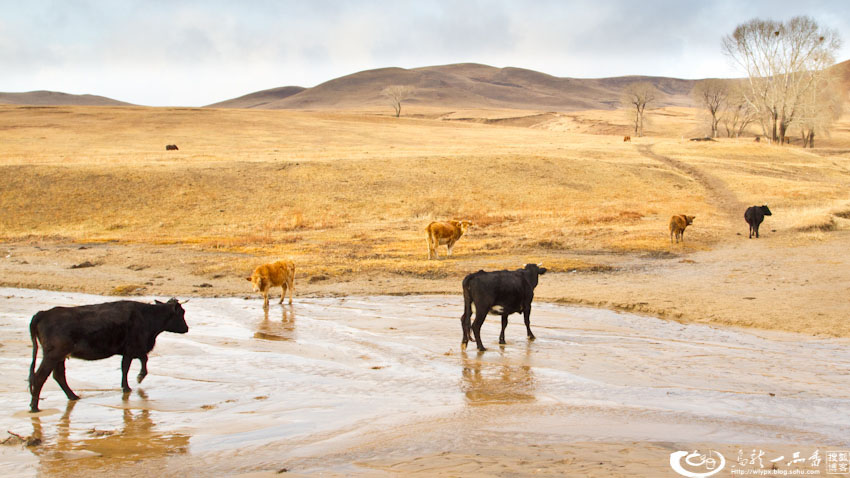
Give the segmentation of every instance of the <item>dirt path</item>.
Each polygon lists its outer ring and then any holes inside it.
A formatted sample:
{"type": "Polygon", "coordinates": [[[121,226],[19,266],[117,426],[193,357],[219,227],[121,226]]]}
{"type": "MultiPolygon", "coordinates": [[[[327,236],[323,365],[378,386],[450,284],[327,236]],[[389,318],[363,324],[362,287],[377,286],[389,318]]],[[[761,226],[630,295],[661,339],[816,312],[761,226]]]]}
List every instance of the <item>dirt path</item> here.
{"type": "Polygon", "coordinates": [[[646,157],[663,164],[690,177],[699,183],[709,194],[709,202],[720,210],[727,218],[731,226],[734,222],[738,222],[746,206],[738,198],[736,194],[727,187],[726,183],[714,176],[694,166],[679,160],[654,153],[652,144],[637,146],[639,153],[646,157]]]}

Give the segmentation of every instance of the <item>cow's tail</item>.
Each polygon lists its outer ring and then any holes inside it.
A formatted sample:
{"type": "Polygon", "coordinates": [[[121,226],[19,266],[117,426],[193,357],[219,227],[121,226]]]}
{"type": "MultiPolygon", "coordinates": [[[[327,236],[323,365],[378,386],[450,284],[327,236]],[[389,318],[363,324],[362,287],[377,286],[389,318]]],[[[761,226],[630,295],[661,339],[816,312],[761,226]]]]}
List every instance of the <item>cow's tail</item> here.
{"type": "Polygon", "coordinates": [[[32,395],[35,370],[35,366],[37,358],[38,348],[38,336],[37,338],[38,330],[39,314],[37,313],[32,319],[30,325],[30,331],[33,349],[31,366],[28,379],[30,392],[32,395]]]}

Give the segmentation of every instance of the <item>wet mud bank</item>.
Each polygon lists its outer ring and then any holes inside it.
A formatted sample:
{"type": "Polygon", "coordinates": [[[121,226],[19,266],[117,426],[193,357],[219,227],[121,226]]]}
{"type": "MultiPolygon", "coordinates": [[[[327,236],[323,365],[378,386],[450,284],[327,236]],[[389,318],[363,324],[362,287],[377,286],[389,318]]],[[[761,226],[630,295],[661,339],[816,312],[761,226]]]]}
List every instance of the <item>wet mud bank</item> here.
{"type": "Polygon", "coordinates": [[[669,471],[668,454],[706,444],[725,450],[798,446],[850,448],[850,341],[779,333],[749,333],[700,325],[689,325],[625,313],[541,303],[533,305],[532,328],[538,340],[527,342],[521,316],[513,315],[506,333],[507,345],[498,345],[499,317],[489,317],[481,332],[488,352],[460,351],[462,299],[458,296],[390,296],[296,299],[294,306],[273,304],[265,314],[260,299],[193,298],[185,305],[188,335],[161,334],[149,361],[149,376],[128,395],[120,391],[120,357],[94,362],[70,359],[67,364],[68,383],[83,398],[70,403],[51,378],[42,392],[42,412],[30,415],[26,380],[32,353],[28,324],[33,313],[56,306],[105,302],[114,298],[80,294],[20,289],[0,289],[0,403],[0,431],[40,439],[40,444],[0,446],[0,473],[4,476],[105,476],[124,469],[164,476],[275,476],[285,469],[288,476],[389,476],[400,473],[428,476],[463,473],[473,476],[497,475],[507,470],[522,474],[600,473],[608,476],[655,469],[669,471]]]}

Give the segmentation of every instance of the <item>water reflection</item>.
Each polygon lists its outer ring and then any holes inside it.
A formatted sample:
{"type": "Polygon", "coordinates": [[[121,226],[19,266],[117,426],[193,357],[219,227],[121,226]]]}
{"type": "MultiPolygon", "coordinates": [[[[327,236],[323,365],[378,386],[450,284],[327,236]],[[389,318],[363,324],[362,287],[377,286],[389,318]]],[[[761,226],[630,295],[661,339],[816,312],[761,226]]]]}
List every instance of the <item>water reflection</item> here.
{"type": "Polygon", "coordinates": [[[286,341],[295,340],[295,315],[293,305],[281,305],[281,319],[278,321],[276,316],[272,316],[274,320],[270,320],[269,309],[264,309],[264,319],[257,324],[257,329],[254,334],[254,338],[265,340],[280,341],[286,341]]]}
{"type": "Polygon", "coordinates": [[[462,357],[462,371],[461,390],[465,395],[468,404],[473,405],[500,404],[511,404],[535,401],[536,382],[532,366],[528,364],[519,363],[503,355],[498,363],[482,361],[480,353],[474,358],[470,358],[464,353],[462,357]]]}
{"type": "MultiPolygon", "coordinates": [[[[82,473],[111,465],[119,466],[145,459],[161,458],[166,456],[187,453],[190,437],[184,434],[159,431],[151,416],[152,411],[146,407],[136,411],[126,408],[122,410],[122,428],[114,430],[92,428],[88,430],[73,430],[71,415],[78,401],[68,401],[66,408],[56,427],[56,443],[50,443],[50,438],[46,440],[40,416],[32,417],[33,437],[45,440],[41,446],[31,447],[31,451],[38,457],[41,465],[40,476],[78,476],[82,473]]],[[[147,397],[142,390],[136,390],[137,395],[146,403],[147,397]]],[[[129,393],[123,398],[127,401],[129,393]]]]}

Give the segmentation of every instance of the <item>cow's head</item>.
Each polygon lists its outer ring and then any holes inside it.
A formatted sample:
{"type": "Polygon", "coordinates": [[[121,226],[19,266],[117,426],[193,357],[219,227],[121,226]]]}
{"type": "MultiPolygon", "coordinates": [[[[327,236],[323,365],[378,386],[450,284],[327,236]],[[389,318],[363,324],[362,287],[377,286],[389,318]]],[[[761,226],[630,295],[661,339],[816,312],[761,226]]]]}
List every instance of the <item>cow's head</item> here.
{"type": "Polygon", "coordinates": [[[461,220],[463,221],[459,221],[459,226],[462,234],[465,234],[469,227],[473,226],[473,222],[466,220],[461,220]]]}
{"type": "Polygon", "coordinates": [[[547,272],[546,268],[542,267],[541,268],[542,264],[526,264],[524,267],[525,274],[531,285],[535,288],[538,283],[538,279],[539,275],[543,275],[547,272]]]}
{"type": "Polygon", "coordinates": [[[694,219],[695,219],[695,216],[689,216],[685,215],[686,223],[686,225],[690,225],[692,224],[694,219]]]}
{"type": "Polygon", "coordinates": [[[760,208],[763,214],[767,216],[773,215],[772,214],[767,205],[762,205],[760,208]]]}
{"type": "Polygon", "coordinates": [[[255,272],[251,276],[246,279],[252,283],[254,292],[261,292],[267,288],[265,283],[266,279],[262,275],[255,272]]]}
{"type": "Polygon", "coordinates": [[[181,303],[175,298],[171,298],[168,302],[164,303],[156,300],[156,304],[166,307],[168,315],[164,328],[165,331],[182,334],[187,333],[189,329],[184,317],[185,311],[182,307],[181,303]]]}

